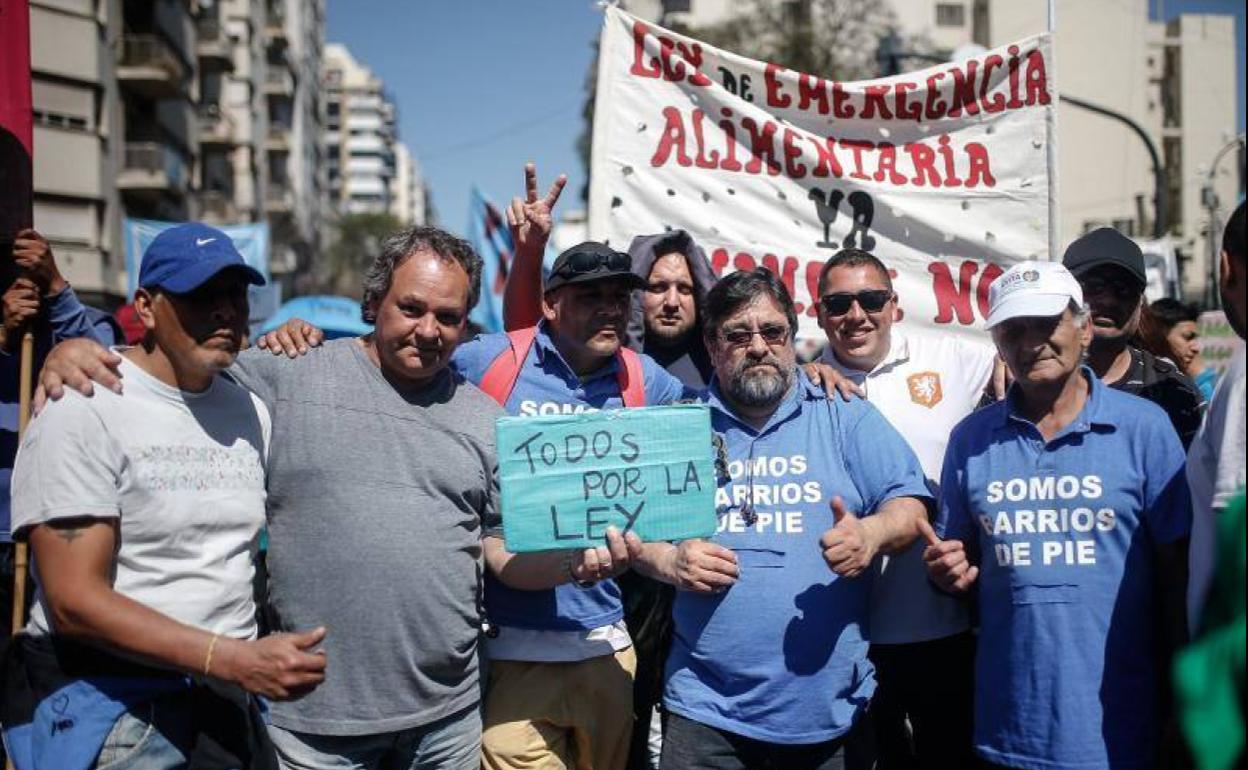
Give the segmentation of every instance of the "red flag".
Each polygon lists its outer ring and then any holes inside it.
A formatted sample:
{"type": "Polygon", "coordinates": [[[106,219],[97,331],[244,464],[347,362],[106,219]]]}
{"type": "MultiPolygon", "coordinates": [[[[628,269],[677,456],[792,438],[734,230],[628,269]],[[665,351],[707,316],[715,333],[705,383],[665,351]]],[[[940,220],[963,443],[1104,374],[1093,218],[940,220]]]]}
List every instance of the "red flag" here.
{"type": "Polygon", "coordinates": [[[30,16],[28,0],[0,0],[0,243],[11,242],[17,231],[32,224],[33,179],[32,175],[33,135],[30,59],[30,16]]]}

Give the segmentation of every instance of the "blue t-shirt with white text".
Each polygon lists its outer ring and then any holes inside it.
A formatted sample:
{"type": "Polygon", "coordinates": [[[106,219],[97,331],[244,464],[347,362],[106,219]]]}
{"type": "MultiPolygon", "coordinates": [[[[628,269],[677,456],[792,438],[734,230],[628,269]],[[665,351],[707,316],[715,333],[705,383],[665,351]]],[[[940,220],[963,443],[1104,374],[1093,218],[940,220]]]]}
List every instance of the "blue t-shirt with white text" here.
{"type": "Polygon", "coordinates": [[[667,670],[665,705],[674,713],[721,730],[775,744],[813,744],[835,739],[848,731],[875,691],[874,669],[867,658],[866,624],[870,585],[869,575],[849,580],[835,575],[823,560],[820,538],[834,523],[829,502],[835,494],[843,498],[847,511],[868,515],[889,499],[905,496],[929,499],[922,468],[909,446],[875,407],[863,400],[830,399],[799,371],[796,385],[763,429],[758,431],[737,420],[721,400],[715,383],[705,399],[712,409],[712,427],[726,442],[729,478],[721,479],[716,498],[721,526],[712,541],[737,553],[740,580],[723,594],[677,593],[673,613],[675,629],[667,670]],[[749,526],[741,508],[751,502],[757,519],[749,526]]]}
{"type": "MultiPolygon", "coordinates": [[[[504,407],[509,415],[527,416],[580,413],[622,408],[623,404],[617,377],[618,361],[614,357],[606,365],[584,380],[577,376],[557,350],[543,322],[519,372],[516,383],[504,407]]],[[[547,591],[525,591],[508,587],[487,573],[486,580],[486,613],[496,625],[537,630],[573,631],[594,629],[615,623],[624,617],[620,591],[614,580],[603,581],[588,589],[568,584],[547,591]]],[[[452,356],[451,367],[469,381],[478,385],[497,357],[512,346],[506,333],[480,336],[458,347],[452,356]]],[[[695,396],[649,357],[641,353],[641,359],[647,405],[655,406],[695,396]]]]}
{"type": "Polygon", "coordinates": [[[1158,731],[1157,694],[1158,681],[1155,601],[1158,578],[1153,549],[1189,536],[1191,513],[1182,448],[1166,414],[1151,402],[1107,388],[1085,367],[1090,393],[1082,412],[1047,444],[1036,427],[1017,412],[1017,385],[1007,399],[971,415],[955,428],[944,460],[938,534],[965,542],[970,560],[979,564],[978,598],[981,629],[975,671],[975,747],[992,763],[1030,770],[1120,770],[1150,767],[1155,758],[1158,731]]]}

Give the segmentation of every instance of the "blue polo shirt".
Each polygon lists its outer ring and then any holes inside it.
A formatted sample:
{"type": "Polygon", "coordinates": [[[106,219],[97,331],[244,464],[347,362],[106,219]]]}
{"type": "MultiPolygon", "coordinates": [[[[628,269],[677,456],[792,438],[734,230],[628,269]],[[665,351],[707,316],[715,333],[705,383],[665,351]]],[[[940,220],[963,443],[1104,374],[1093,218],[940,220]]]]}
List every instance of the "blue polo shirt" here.
{"type": "Polygon", "coordinates": [[[729,478],[721,478],[716,497],[721,526],[713,541],[737,553],[741,579],[722,595],[678,591],[674,607],[674,637],[668,662],[665,704],[670,710],[689,719],[748,738],[779,744],[813,744],[835,739],[848,731],[876,690],[865,634],[870,590],[870,576],[848,579],[836,576],[824,562],[819,539],[834,523],[829,503],[834,494],[842,497],[848,511],[867,516],[892,497],[929,498],[921,466],[909,446],[876,408],[864,400],[829,399],[799,371],[797,383],[761,431],[739,421],[721,399],[715,382],[705,399],[712,409],[712,427],[726,441],[729,478]],[[742,516],[742,507],[751,500],[757,519],[751,527],[742,516]]]}
{"type": "Polygon", "coordinates": [[[1188,537],[1192,521],[1182,448],[1166,414],[1152,402],[1107,388],[1085,367],[1090,393],[1082,412],[1047,444],[1036,427],[1019,413],[1017,385],[1006,400],[970,415],[953,431],[943,468],[941,509],[936,528],[943,537],[965,541],[970,559],[980,565],[978,592],[981,626],[975,674],[975,745],[978,752],[993,763],[1034,770],[1111,770],[1151,767],[1158,736],[1156,651],[1154,547],[1188,537]]]}
{"type": "MultiPolygon", "coordinates": [[[[587,378],[578,377],[557,350],[543,321],[521,368],[514,388],[504,407],[508,414],[523,416],[578,413],[621,408],[623,404],[617,378],[618,363],[615,358],[587,378]]],[[[603,581],[588,590],[571,584],[544,591],[525,591],[508,587],[487,573],[486,580],[486,608],[489,618],[498,625],[538,630],[565,631],[588,630],[610,625],[622,619],[623,611],[619,589],[614,580],[603,581]]],[[[472,383],[479,384],[495,359],[510,348],[510,339],[504,334],[480,335],[457,348],[450,365],[472,383]]],[[[647,405],[662,405],[695,395],[644,353],[641,357],[647,405]]]]}

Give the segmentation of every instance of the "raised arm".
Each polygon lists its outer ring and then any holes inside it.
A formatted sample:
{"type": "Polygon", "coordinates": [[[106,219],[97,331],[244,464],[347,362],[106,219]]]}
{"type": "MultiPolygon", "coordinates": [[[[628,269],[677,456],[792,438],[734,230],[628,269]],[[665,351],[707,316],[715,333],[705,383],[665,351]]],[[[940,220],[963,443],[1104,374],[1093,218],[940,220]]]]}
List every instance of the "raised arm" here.
{"type": "Polygon", "coordinates": [[[255,641],[234,640],[180,623],[113,590],[110,578],[117,541],[117,520],[84,517],[56,520],[32,527],[28,536],[54,632],[95,646],[141,658],[159,666],[193,674],[211,676],[240,685],[248,691],[277,699],[296,697],[312,689],[323,680],[326,663],[323,653],[312,651],[326,635],[324,627],[300,634],[279,634],[255,641]]]}
{"type": "Polygon", "coordinates": [[[542,267],[545,248],[553,226],[553,209],[567,181],[566,175],[559,175],[544,198],[538,198],[538,183],[535,165],[530,162],[525,165],[525,198],[514,197],[506,213],[512,236],[514,252],[504,291],[503,310],[505,331],[510,331],[534,325],[541,319],[542,267]]]}

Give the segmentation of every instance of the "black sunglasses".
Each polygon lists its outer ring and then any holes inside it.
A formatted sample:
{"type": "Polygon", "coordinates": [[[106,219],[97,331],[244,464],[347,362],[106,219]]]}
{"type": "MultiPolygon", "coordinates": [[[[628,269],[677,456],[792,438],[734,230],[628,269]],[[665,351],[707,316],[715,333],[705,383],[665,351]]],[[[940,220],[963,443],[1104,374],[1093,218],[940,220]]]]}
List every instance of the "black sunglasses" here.
{"type": "Polygon", "coordinates": [[[1096,275],[1080,277],[1079,282],[1086,296],[1111,295],[1120,300],[1127,300],[1138,298],[1142,291],[1135,281],[1109,279],[1096,275]]]}
{"type": "Polygon", "coordinates": [[[631,259],[629,255],[618,252],[607,253],[587,252],[578,252],[570,255],[567,260],[560,268],[558,273],[562,275],[578,275],[596,272],[605,266],[609,271],[631,271],[631,259]]]}
{"type": "Polygon", "coordinates": [[[864,290],[856,293],[838,292],[824,295],[819,299],[826,313],[832,316],[842,316],[849,312],[856,301],[865,313],[875,313],[881,311],[884,307],[894,296],[891,290],[864,290]]]}

